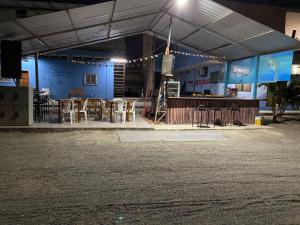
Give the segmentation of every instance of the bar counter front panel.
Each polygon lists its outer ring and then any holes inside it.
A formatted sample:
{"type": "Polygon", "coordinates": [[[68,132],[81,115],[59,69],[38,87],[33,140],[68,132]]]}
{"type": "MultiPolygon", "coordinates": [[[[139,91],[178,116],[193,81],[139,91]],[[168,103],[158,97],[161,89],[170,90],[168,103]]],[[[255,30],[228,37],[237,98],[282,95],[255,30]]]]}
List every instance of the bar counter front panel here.
{"type": "MultiPolygon", "coordinates": [[[[213,108],[222,106],[223,116],[223,122],[227,123],[231,122],[231,114],[227,108],[233,104],[240,106],[240,122],[244,124],[255,124],[255,117],[259,115],[259,100],[246,99],[224,98],[217,98],[185,97],[180,98],[168,98],[167,103],[168,107],[166,118],[166,122],[169,124],[192,124],[193,110],[200,105],[208,105],[209,111],[209,121],[212,122],[214,114],[213,108]]],[[[203,113],[203,122],[207,121],[207,113],[203,113]]],[[[220,118],[220,114],[221,113],[217,112],[215,117],[220,118]]],[[[194,114],[194,121],[196,121],[196,111],[194,114]]],[[[236,119],[238,116],[236,112],[236,119]]]]}

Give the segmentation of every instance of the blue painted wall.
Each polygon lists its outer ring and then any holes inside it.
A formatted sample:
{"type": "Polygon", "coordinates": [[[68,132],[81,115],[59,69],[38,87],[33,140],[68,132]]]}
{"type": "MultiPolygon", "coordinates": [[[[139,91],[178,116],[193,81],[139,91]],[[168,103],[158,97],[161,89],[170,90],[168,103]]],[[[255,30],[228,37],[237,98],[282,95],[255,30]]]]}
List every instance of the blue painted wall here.
{"type": "MultiPolygon", "coordinates": [[[[109,61],[106,61],[106,65],[92,65],[84,64],[86,65],[72,63],[66,60],[48,59],[39,59],[39,84],[40,88],[49,88],[51,97],[58,99],[67,98],[71,90],[75,88],[79,88],[82,89],[85,95],[84,97],[90,98],[101,97],[99,98],[112,99],[114,96],[114,78],[113,63],[109,61]],[[84,86],[84,73],[95,73],[97,76],[97,86],[84,86]]],[[[22,70],[28,70],[30,75],[30,86],[35,88],[35,63],[33,58],[28,58],[22,61],[22,70]]],[[[9,83],[0,83],[0,86],[15,86],[14,81],[9,83]]]]}

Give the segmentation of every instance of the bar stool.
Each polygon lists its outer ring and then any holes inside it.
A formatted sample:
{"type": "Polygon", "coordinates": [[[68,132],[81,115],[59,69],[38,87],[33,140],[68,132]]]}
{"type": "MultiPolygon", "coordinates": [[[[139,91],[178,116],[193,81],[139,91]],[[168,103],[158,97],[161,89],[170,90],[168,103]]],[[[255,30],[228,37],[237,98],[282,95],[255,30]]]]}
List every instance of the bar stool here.
{"type": "Polygon", "coordinates": [[[198,127],[204,127],[202,126],[203,122],[203,113],[205,112],[207,113],[206,126],[207,127],[208,127],[209,119],[209,109],[207,105],[199,105],[199,106],[193,109],[192,122],[192,128],[194,125],[194,116],[195,112],[197,113],[196,116],[197,119],[196,123],[198,123],[198,127]],[[200,121],[199,118],[199,113],[200,115],[200,121]]]}
{"type": "Polygon", "coordinates": [[[217,125],[223,126],[224,124],[226,127],[226,122],[223,121],[224,118],[222,117],[224,116],[223,113],[223,108],[224,104],[222,103],[221,103],[216,106],[211,108],[214,112],[213,121],[214,127],[217,125]],[[218,118],[216,118],[218,111],[220,115],[220,117],[218,118]]]}
{"type": "Polygon", "coordinates": [[[231,125],[234,125],[236,123],[239,125],[237,126],[241,126],[240,117],[240,106],[236,105],[237,104],[233,104],[229,107],[228,108],[229,114],[230,112],[231,125]],[[236,120],[235,115],[236,117],[236,113],[238,116],[238,120],[236,120]]]}

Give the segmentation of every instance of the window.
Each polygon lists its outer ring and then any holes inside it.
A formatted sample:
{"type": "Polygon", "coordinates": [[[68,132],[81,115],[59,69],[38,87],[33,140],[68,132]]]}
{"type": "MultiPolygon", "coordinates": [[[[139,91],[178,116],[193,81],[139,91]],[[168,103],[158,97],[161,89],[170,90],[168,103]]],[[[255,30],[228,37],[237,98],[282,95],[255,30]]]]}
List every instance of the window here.
{"type": "Polygon", "coordinates": [[[243,92],[251,92],[252,90],[252,84],[236,84],[235,86],[238,91],[243,92]]]}
{"type": "Polygon", "coordinates": [[[96,86],[97,84],[97,76],[96,74],[86,73],[88,74],[84,74],[84,85],[89,86],[96,86]]]}

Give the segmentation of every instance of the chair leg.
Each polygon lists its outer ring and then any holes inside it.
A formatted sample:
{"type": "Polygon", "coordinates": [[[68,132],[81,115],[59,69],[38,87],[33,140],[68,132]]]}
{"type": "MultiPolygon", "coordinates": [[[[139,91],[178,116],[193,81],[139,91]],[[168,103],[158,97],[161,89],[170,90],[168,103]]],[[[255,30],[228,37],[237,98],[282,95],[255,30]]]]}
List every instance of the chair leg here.
{"type": "Polygon", "coordinates": [[[135,112],[133,112],[133,120],[135,126],[135,121],[136,117],[135,112]]]}
{"type": "Polygon", "coordinates": [[[126,122],[126,112],[123,112],[122,118],[123,120],[123,124],[127,123],[126,122]]]}
{"type": "Polygon", "coordinates": [[[74,113],[70,112],[70,122],[72,126],[73,120],[73,114],[74,113]]]}
{"type": "Polygon", "coordinates": [[[84,112],[85,117],[85,121],[87,124],[87,111],[84,112]]]}

